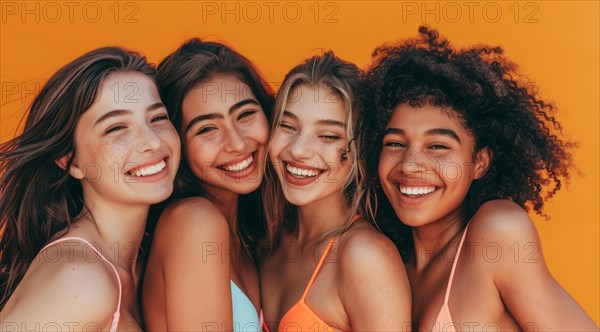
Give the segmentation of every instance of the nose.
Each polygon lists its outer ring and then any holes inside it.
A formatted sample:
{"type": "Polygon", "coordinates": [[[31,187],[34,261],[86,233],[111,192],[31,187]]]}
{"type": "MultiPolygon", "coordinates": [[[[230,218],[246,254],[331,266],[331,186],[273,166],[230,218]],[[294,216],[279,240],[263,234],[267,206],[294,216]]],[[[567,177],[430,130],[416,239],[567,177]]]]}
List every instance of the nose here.
{"type": "Polygon", "coordinates": [[[424,172],[427,170],[428,166],[427,158],[421,153],[408,148],[401,156],[400,161],[397,167],[399,171],[405,174],[414,174],[424,172]]]}
{"type": "Polygon", "coordinates": [[[144,126],[140,131],[140,148],[141,152],[154,151],[160,149],[162,142],[160,137],[158,133],[152,127],[148,126],[144,126]]]}
{"type": "Polygon", "coordinates": [[[224,150],[227,152],[243,152],[247,144],[247,140],[245,136],[237,128],[233,127],[228,132],[225,138],[225,145],[224,150]]]}
{"type": "Polygon", "coordinates": [[[300,160],[301,159],[307,159],[311,157],[313,152],[311,141],[311,139],[305,135],[299,135],[291,144],[289,148],[290,154],[292,158],[300,160]]]}

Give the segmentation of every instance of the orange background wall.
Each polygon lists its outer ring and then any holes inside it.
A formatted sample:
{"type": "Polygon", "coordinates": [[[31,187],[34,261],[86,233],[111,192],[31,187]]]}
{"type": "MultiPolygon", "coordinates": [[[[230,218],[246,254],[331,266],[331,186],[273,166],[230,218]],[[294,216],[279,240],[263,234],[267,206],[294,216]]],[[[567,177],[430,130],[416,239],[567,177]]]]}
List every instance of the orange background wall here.
{"type": "Polygon", "coordinates": [[[145,53],[151,61],[158,62],[187,38],[196,37],[226,42],[255,62],[275,88],[288,69],[321,49],[333,49],[339,56],[365,67],[374,47],[385,41],[416,36],[418,25],[424,22],[437,29],[457,46],[485,43],[504,46],[507,55],[520,64],[522,71],[539,84],[541,95],[556,102],[560,110],[559,118],[573,138],[582,144],[576,155],[576,162],[583,173],[546,205],[550,221],[533,216],[541,236],[545,255],[552,273],[596,321],[600,323],[599,136],[599,18],[599,1],[480,1],[286,1],[282,2],[254,1],[247,2],[227,1],[114,1],[70,2],[2,1],[0,9],[0,141],[5,141],[14,135],[19,121],[35,94],[51,74],[64,64],[91,49],[108,45],[120,45],[145,53]]]}

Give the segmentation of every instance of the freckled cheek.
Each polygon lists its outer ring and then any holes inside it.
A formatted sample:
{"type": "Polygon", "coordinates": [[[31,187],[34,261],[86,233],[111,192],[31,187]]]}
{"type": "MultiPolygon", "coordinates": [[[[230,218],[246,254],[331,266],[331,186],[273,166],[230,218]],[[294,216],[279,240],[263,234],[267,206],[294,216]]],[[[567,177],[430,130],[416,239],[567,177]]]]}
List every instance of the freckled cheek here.
{"type": "Polygon", "coordinates": [[[275,163],[276,159],[279,158],[282,153],[289,145],[289,137],[279,131],[276,131],[270,143],[269,149],[268,153],[271,160],[271,162],[275,163]]]}
{"type": "MultiPolygon", "coordinates": [[[[345,150],[345,146],[341,144],[321,144],[318,149],[323,158],[325,162],[329,164],[329,167],[335,166],[336,168],[340,168],[341,162],[341,157],[345,150]]],[[[350,163],[345,162],[344,165],[348,165],[350,163]]]]}
{"type": "Polygon", "coordinates": [[[181,145],[180,137],[179,137],[178,133],[174,127],[172,126],[174,125],[169,124],[155,129],[156,134],[160,137],[162,141],[169,145],[170,148],[176,148],[176,147],[181,145]]]}
{"type": "Polygon", "coordinates": [[[436,161],[436,166],[438,174],[441,176],[446,183],[451,183],[456,184],[463,183],[467,186],[470,184],[472,176],[472,169],[473,167],[472,162],[456,157],[458,156],[449,155],[443,157],[436,161]]]}
{"type": "Polygon", "coordinates": [[[81,156],[85,156],[85,160],[99,165],[102,168],[114,168],[116,163],[121,168],[125,166],[127,154],[132,150],[131,143],[129,140],[123,137],[119,137],[119,138],[107,140],[102,140],[91,146],[80,148],[81,156]]]}

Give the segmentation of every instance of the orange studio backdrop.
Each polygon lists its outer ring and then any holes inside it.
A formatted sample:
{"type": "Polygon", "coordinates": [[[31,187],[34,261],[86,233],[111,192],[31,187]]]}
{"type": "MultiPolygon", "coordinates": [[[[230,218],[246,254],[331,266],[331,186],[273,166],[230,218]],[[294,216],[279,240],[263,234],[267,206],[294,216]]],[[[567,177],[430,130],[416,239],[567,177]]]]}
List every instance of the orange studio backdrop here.
{"type": "MultiPolygon", "coordinates": [[[[194,37],[225,42],[253,60],[276,90],[286,71],[305,58],[325,49],[332,49],[339,56],[365,67],[375,46],[383,42],[417,36],[417,26],[423,23],[437,29],[456,46],[467,46],[483,43],[502,46],[509,57],[520,65],[521,71],[539,85],[541,95],[559,105],[559,117],[572,139],[581,143],[574,157],[582,173],[547,204],[548,221],[533,215],[542,240],[544,255],[554,276],[596,321],[600,324],[599,135],[599,76],[600,6],[598,1],[318,1],[113,1],[2,1],[0,8],[0,141],[4,142],[18,132],[19,122],[33,98],[51,74],[64,64],[92,49],[109,45],[118,45],[142,52],[153,62],[158,62],[187,39],[194,37]]],[[[522,259],[527,254],[526,247],[503,253],[522,259]]]]}

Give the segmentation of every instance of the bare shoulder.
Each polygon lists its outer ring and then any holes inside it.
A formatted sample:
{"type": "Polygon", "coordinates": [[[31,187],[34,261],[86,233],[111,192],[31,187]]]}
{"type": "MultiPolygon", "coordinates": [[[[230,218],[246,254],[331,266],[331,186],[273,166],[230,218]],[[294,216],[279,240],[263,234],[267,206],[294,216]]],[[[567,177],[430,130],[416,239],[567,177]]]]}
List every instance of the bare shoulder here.
{"type": "Polygon", "coordinates": [[[338,255],[342,269],[347,270],[365,271],[365,269],[374,268],[379,268],[383,269],[390,268],[395,268],[398,266],[404,266],[397,249],[392,241],[367,222],[357,223],[342,236],[339,241],[339,251],[338,255]]]}
{"type": "Polygon", "coordinates": [[[32,270],[23,280],[19,287],[20,291],[18,301],[9,313],[3,313],[5,321],[24,322],[28,321],[37,322],[77,322],[83,324],[93,323],[102,326],[110,322],[111,318],[117,307],[119,298],[119,286],[115,272],[112,268],[86,245],[79,241],[69,240],[54,245],[39,253],[30,268],[32,270]]]}
{"type": "Polygon", "coordinates": [[[214,204],[207,199],[202,197],[191,197],[173,202],[164,210],[159,219],[155,233],[155,241],[161,242],[163,239],[172,243],[173,239],[200,241],[206,240],[223,241],[228,240],[229,228],[227,221],[214,204]]]}
{"type": "Polygon", "coordinates": [[[410,289],[404,266],[400,256],[394,244],[371,225],[365,222],[359,222],[340,237],[338,286],[341,301],[348,316],[353,330],[396,331],[404,330],[406,325],[410,326],[410,314],[411,298],[410,289]]]}
{"type": "Polygon", "coordinates": [[[489,241],[494,241],[499,244],[506,243],[511,244],[517,241],[532,241],[539,242],[538,234],[535,226],[526,211],[512,201],[503,199],[499,199],[484,203],[472,218],[469,225],[468,236],[469,239],[485,239],[489,241]]]}

